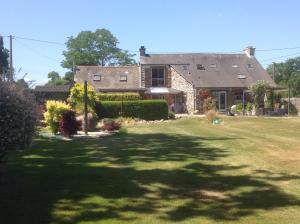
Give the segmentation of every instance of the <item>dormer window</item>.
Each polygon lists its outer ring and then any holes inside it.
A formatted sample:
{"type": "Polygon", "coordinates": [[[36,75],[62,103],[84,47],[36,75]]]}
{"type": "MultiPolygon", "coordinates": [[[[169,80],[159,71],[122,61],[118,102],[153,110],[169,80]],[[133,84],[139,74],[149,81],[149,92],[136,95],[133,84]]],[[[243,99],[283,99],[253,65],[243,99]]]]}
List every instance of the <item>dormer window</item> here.
{"type": "Polygon", "coordinates": [[[233,68],[237,68],[240,67],[236,64],[233,64],[232,66],[233,68]]]}
{"type": "Polygon", "coordinates": [[[183,65],[182,68],[184,70],[189,70],[188,66],[187,65],[183,65]]]}
{"type": "Polygon", "coordinates": [[[93,81],[101,81],[101,75],[99,74],[94,74],[93,77],[93,81]]]}
{"type": "Polygon", "coordinates": [[[197,70],[205,70],[205,67],[201,64],[197,64],[197,70]]]}
{"type": "Polygon", "coordinates": [[[242,74],[238,74],[237,77],[239,79],[246,79],[246,76],[242,74]]]}
{"type": "Polygon", "coordinates": [[[254,68],[252,64],[248,63],[250,64],[247,64],[248,69],[254,68]]]}
{"type": "Polygon", "coordinates": [[[127,82],[127,75],[120,75],[120,82],[127,82]]]}

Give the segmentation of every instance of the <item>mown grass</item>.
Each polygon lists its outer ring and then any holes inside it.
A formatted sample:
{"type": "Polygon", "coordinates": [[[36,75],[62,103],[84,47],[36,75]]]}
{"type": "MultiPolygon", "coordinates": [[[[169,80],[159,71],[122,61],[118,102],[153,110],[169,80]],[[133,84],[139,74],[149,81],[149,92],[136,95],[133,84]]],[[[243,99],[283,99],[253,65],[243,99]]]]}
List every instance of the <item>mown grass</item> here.
{"type": "Polygon", "coordinates": [[[223,118],[224,123],[220,125],[210,125],[203,119],[185,119],[164,123],[132,126],[128,127],[129,133],[97,139],[67,141],[36,138],[30,150],[10,153],[5,163],[0,166],[1,177],[0,182],[0,223],[164,223],[300,223],[300,118],[287,119],[283,118],[233,118],[223,118]]]}

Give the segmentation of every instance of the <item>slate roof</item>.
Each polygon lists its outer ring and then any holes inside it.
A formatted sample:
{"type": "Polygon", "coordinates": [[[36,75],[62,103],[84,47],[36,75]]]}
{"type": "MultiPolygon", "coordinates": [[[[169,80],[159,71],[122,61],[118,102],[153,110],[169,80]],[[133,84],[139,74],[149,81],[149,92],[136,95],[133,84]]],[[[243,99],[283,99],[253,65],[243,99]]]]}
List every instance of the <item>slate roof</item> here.
{"type": "Polygon", "coordinates": [[[277,87],[275,83],[266,71],[257,60],[255,57],[249,57],[245,54],[227,54],[205,53],[193,53],[189,54],[149,54],[146,56],[140,56],[140,64],[157,65],[169,65],[174,69],[188,81],[197,87],[212,88],[239,87],[247,88],[252,84],[259,80],[266,80],[273,87],[277,87]],[[202,65],[206,70],[197,70],[197,64],[202,65]]]}
{"type": "Polygon", "coordinates": [[[109,66],[105,67],[99,66],[76,66],[77,70],[74,79],[75,82],[83,83],[86,79],[89,84],[93,85],[96,90],[101,91],[116,89],[124,90],[137,89],[140,87],[140,70],[138,66],[121,66],[115,67],[109,66]],[[94,75],[101,75],[101,81],[94,81],[94,75]],[[127,75],[127,81],[120,81],[120,75],[127,75]]]}
{"type": "Polygon", "coordinates": [[[70,89],[70,85],[61,85],[53,86],[41,85],[37,85],[33,91],[36,92],[63,92],[68,93],[70,89]]]}

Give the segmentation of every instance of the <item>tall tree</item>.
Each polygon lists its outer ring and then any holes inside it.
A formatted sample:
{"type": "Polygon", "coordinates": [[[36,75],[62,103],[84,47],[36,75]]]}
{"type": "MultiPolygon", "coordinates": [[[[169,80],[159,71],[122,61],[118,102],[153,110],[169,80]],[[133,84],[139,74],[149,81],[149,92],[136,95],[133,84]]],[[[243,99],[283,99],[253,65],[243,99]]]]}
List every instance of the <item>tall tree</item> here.
{"type": "Polygon", "coordinates": [[[48,85],[62,85],[67,84],[67,81],[61,78],[58,72],[54,71],[52,71],[48,73],[48,77],[50,80],[48,81],[48,85]]]}
{"type": "Polygon", "coordinates": [[[137,62],[132,58],[135,54],[131,54],[127,51],[122,50],[117,46],[119,42],[115,36],[107,29],[98,29],[94,32],[90,31],[83,31],[79,33],[76,37],[70,36],[66,44],[68,49],[62,53],[66,57],[62,62],[62,66],[66,68],[72,69],[74,61],[78,65],[99,65],[103,66],[110,65],[118,65],[133,64],[137,62]]]}
{"type": "MultiPolygon", "coordinates": [[[[278,63],[276,64],[275,79],[275,83],[289,87],[290,87],[292,96],[300,96],[300,57],[295,57],[297,58],[292,58],[285,61],[286,62],[278,63]]],[[[268,73],[273,77],[274,77],[273,70],[273,65],[269,65],[267,68],[268,73]]]]}
{"type": "Polygon", "coordinates": [[[7,78],[7,75],[9,67],[9,61],[8,63],[9,55],[9,51],[5,48],[4,47],[3,37],[0,34],[0,80],[3,80],[7,78]]]}

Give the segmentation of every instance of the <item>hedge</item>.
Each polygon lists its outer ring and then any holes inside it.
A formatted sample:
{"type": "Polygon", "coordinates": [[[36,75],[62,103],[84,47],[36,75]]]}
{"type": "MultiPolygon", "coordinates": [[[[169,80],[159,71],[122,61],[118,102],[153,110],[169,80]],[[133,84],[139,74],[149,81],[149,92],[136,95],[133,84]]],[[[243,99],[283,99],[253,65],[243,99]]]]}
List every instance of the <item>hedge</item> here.
{"type": "Polygon", "coordinates": [[[132,92],[128,92],[130,93],[98,93],[97,96],[98,100],[101,101],[120,101],[122,100],[122,96],[124,101],[141,100],[142,98],[140,94],[138,93],[132,92]]]}
{"type": "MultiPolygon", "coordinates": [[[[168,119],[168,106],[166,100],[139,100],[135,101],[123,101],[123,117],[131,117],[138,118],[146,120],[153,120],[168,119]]],[[[120,116],[122,101],[104,101],[96,103],[95,110],[99,118],[116,118],[120,116]]]]}

